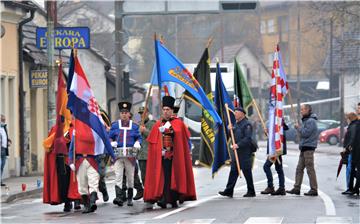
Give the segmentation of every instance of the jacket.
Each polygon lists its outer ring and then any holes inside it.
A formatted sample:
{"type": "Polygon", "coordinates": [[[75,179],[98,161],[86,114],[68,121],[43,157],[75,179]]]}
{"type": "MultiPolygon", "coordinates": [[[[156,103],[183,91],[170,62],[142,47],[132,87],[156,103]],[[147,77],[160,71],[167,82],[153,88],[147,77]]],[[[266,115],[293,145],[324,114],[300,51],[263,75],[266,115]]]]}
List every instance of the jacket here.
{"type": "MultiPolygon", "coordinates": [[[[148,156],[148,142],[146,141],[142,141],[141,148],[138,155],[138,160],[147,160],[148,156]]],[[[141,133],[142,139],[147,139],[148,136],[153,126],[156,122],[155,120],[146,120],[144,124],[147,130],[145,132],[141,133]]]]}
{"type": "Polygon", "coordinates": [[[300,135],[299,149],[303,151],[304,151],[304,147],[308,148],[308,147],[316,149],[318,142],[318,137],[319,135],[316,121],[317,119],[316,115],[315,114],[311,114],[302,118],[302,126],[298,127],[298,131],[300,135]]]}
{"type": "Polygon", "coordinates": [[[251,167],[252,149],[251,151],[252,130],[252,127],[250,123],[247,118],[245,118],[240,121],[235,123],[233,127],[234,134],[236,145],[237,143],[238,147],[237,151],[240,162],[241,169],[247,168],[251,167]]]}

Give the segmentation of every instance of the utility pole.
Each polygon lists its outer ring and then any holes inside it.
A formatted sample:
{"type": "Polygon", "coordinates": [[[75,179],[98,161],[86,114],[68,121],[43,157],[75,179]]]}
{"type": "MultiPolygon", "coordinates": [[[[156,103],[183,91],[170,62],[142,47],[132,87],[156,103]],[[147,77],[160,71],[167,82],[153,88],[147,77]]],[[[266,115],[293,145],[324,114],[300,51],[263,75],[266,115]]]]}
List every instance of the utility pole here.
{"type": "Polygon", "coordinates": [[[115,48],[116,80],[115,84],[116,88],[116,101],[119,102],[123,100],[124,100],[124,95],[122,89],[124,89],[123,83],[123,71],[124,65],[123,44],[123,12],[123,7],[124,1],[122,0],[117,0],[114,2],[115,6],[115,48]]]}
{"type": "MultiPolygon", "coordinates": [[[[334,83],[333,76],[333,19],[331,19],[330,22],[330,61],[329,81],[329,90],[328,94],[329,98],[332,98],[333,94],[332,95],[334,83]]],[[[333,116],[333,104],[331,101],[329,105],[330,107],[329,109],[331,117],[333,116]]]]}
{"type": "Polygon", "coordinates": [[[342,35],[341,40],[341,60],[339,80],[340,86],[339,85],[340,95],[340,119],[339,117],[340,125],[340,134],[339,145],[340,147],[343,146],[344,128],[344,120],[345,116],[344,111],[344,77],[345,73],[344,62],[344,58],[345,54],[344,49],[345,45],[344,40],[344,18],[342,18],[341,35],[342,35]]]}
{"type": "Polygon", "coordinates": [[[301,48],[300,27],[300,5],[298,0],[297,5],[297,109],[298,117],[300,117],[300,102],[301,98],[300,85],[300,62],[301,52],[301,48]]]}
{"type": "Polygon", "coordinates": [[[54,28],[57,23],[57,12],[56,1],[46,1],[47,15],[47,47],[48,69],[48,83],[47,87],[48,107],[48,131],[55,124],[56,116],[55,109],[56,111],[55,94],[55,90],[54,77],[56,76],[56,72],[54,56],[55,51],[54,44],[54,28]]]}

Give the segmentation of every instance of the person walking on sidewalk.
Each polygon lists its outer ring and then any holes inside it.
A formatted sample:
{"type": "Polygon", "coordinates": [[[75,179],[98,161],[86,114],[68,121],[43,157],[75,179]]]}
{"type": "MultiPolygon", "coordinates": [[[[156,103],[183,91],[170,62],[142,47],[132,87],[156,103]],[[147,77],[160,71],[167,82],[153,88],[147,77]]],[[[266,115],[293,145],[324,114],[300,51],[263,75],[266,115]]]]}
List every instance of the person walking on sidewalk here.
{"type": "Polygon", "coordinates": [[[0,134],[1,134],[0,138],[1,142],[1,186],[6,186],[3,182],[2,180],[3,172],[6,162],[7,156],[9,156],[9,152],[8,149],[12,142],[11,141],[8,137],[7,127],[5,115],[1,114],[1,121],[0,134]]]}
{"type": "MultiPolygon", "coordinates": [[[[283,163],[282,159],[282,155],[287,155],[286,136],[285,131],[289,129],[285,122],[283,120],[283,131],[284,129],[283,136],[283,154],[278,157],[278,159],[274,158],[269,158],[269,155],[263,166],[263,169],[266,175],[268,181],[268,185],[266,189],[265,190],[261,192],[261,194],[282,195],[286,195],[285,188],[285,177],[282,164],[283,163]],[[275,191],[274,189],[272,172],[271,171],[271,167],[274,163],[275,165],[275,169],[278,175],[279,181],[279,188],[275,191]]],[[[269,143],[267,146],[267,154],[269,154],[269,143]]]]}
{"type": "MultiPolygon", "coordinates": [[[[235,116],[236,122],[233,127],[235,139],[236,144],[232,144],[233,152],[238,154],[239,161],[240,163],[240,167],[245,177],[247,185],[247,193],[242,197],[255,197],[256,195],[253,182],[252,169],[252,153],[253,155],[252,146],[252,127],[250,123],[246,117],[246,111],[241,107],[237,107],[235,110],[235,116]]],[[[232,198],[234,189],[239,175],[235,159],[232,159],[231,164],[231,169],[229,175],[227,184],[225,190],[217,192],[221,195],[226,196],[232,198]]],[[[234,156],[231,157],[234,158],[234,156]]]]}
{"type": "Polygon", "coordinates": [[[285,192],[292,194],[300,195],[300,191],[304,173],[304,169],[306,168],[310,183],[311,189],[306,193],[303,194],[306,196],[318,196],[318,188],[316,174],[314,166],[314,152],[317,147],[318,139],[318,130],[316,122],[317,118],[315,114],[312,113],[312,109],[311,105],[307,104],[303,104],[300,111],[302,116],[302,125],[295,124],[295,127],[299,133],[300,137],[300,141],[299,145],[300,153],[295,176],[295,183],[293,189],[285,192]]]}

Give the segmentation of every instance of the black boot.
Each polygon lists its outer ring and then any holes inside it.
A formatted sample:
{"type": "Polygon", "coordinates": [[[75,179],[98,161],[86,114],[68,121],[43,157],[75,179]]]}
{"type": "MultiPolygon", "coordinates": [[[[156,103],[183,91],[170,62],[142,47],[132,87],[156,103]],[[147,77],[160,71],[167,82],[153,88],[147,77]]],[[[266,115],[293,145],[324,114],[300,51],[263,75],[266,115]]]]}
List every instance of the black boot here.
{"type": "Polygon", "coordinates": [[[132,202],[133,198],[133,188],[128,188],[128,192],[127,205],[129,206],[133,206],[133,200],[132,202]]]}
{"type": "Polygon", "coordinates": [[[273,195],[286,195],[286,193],[285,188],[279,187],[277,190],[270,194],[273,195]]]}
{"type": "Polygon", "coordinates": [[[75,200],[74,203],[74,209],[76,210],[80,210],[81,208],[80,204],[80,200],[75,200]]]}
{"type": "Polygon", "coordinates": [[[268,187],[263,191],[261,191],[261,194],[271,194],[275,192],[274,187],[268,187]]]}
{"type": "Polygon", "coordinates": [[[90,208],[89,198],[88,195],[82,195],[81,198],[82,196],[82,200],[84,205],[84,209],[82,213],[88,213],[92,212],[90,208]]]}
{"type": "Polygon", "coordinates": [[[90,195],[90,208],[93,213],[97,208],[96,201],[98,199],[97,196],[97,192],[92,192],[90,195]]]}
{"type": "Polygon", "coordinates": [[[66,201],[68,202],[65,202],[63,211],[66,212],[70,212],[72,208],[72,202],[70,201],[66,201]]]}
{"type": "Polygon", "coordinates": [[[163,196],[157,203],[158,206],[164,209],[168,208],[167,207],[166,201],[165,200],[163,196]]]}
{"type": "Polygon", "coordinates": [[[116,185],[115,186],[115,190],[116,196],[114,200],[113,199],[113,204],[120,206],[123,206],[122,193],[122,192],[121,188],[116,185]]]}
{"type": "Polygon", "coordinates": [[[109,196],[107,190],[104,178],[105,177],[101,178],[100,177],[99,186],[99,191],[101,192],[103,197],[103,201],[106,202],[109,200],[109,196]]]}
{"type": "Polygon", "coordinates": [[[137,200],[138,200],[142,198],[143,196],[143,189],[141,188],[142,189],[137,189],[136,188],[137,192],[134,198],[132,199],[137,200]]]}

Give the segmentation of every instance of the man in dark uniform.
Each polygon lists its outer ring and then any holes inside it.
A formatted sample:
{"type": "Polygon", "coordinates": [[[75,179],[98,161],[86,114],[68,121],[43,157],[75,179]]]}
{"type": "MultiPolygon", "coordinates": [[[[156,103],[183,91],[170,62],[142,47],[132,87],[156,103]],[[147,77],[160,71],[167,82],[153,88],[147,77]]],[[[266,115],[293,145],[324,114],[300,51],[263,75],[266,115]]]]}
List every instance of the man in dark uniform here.
{"type": "MultiPolygon", "coordinates": [[[[250,123],[246,117],[246,113],[244,109],[238,106],[235,110],[235,116],[236,122],[233,128],[235,139],[236,144],[232,145],[233,152],[237,152],[241,169],[245,177],[247,185],[247,192],[244,197],[256,197],[253,181],[252,172],[252,149],[251,143],[252,131],[252,127],[250,123]]],[[[229,175],[228,182],[224,191],[220,191],[219,194],[223,196],[233,197],[233,193],[239,174],[237,169],[236,160],[232,159],[231,165],[231,169],[229,175]]],[[[232,158],[234,158],[234,154],[232,152],[232,158]]]]}

